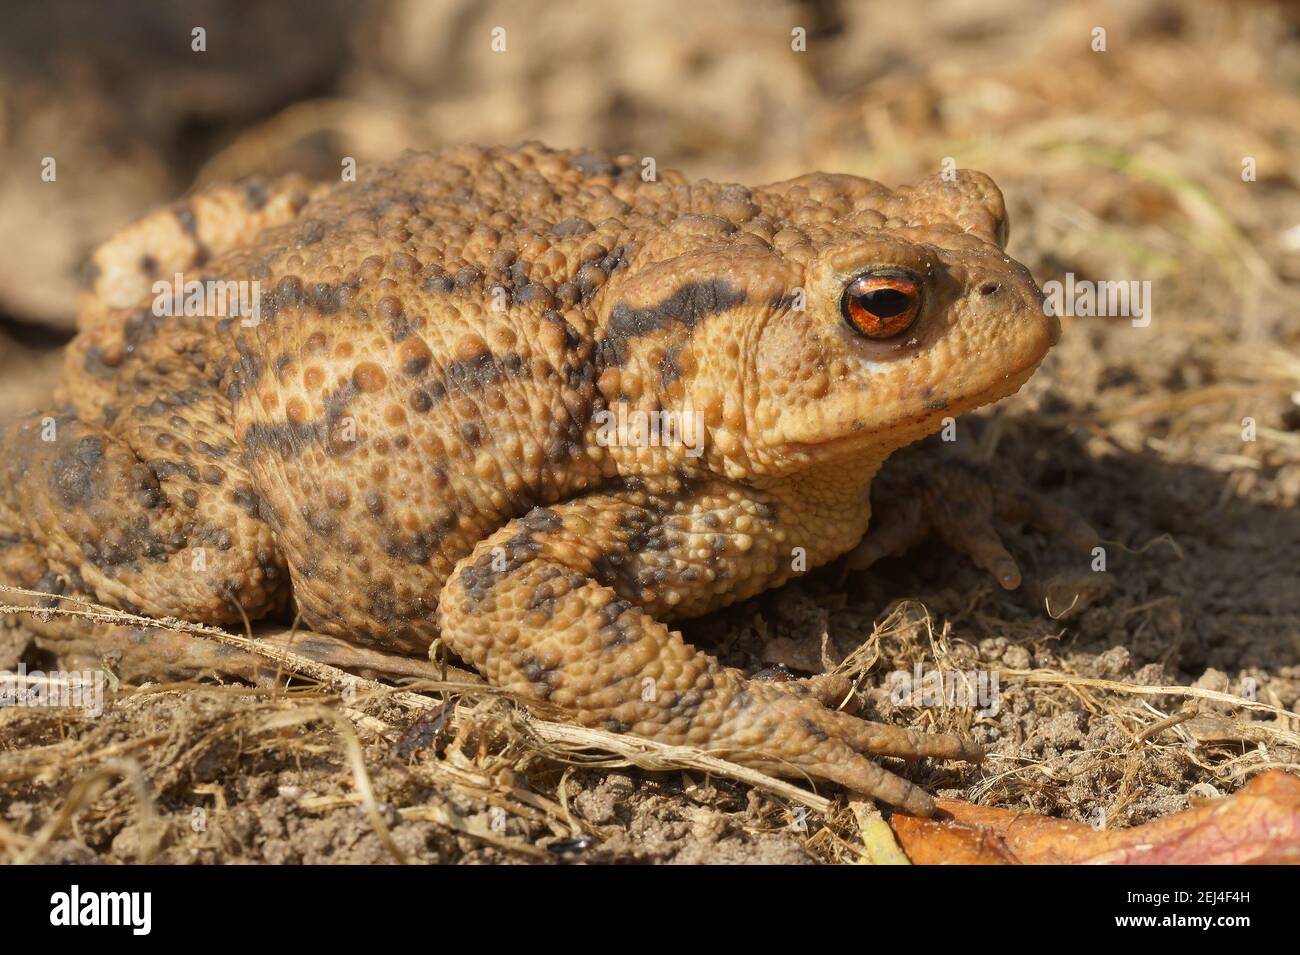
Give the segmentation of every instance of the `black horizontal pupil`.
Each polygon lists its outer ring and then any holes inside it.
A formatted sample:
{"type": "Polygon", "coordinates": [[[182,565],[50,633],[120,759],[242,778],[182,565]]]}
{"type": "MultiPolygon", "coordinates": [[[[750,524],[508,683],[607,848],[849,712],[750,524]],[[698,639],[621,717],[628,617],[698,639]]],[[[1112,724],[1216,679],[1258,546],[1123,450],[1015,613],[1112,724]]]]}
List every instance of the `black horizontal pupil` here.
{"type": "Polygon", "coordinates": [[[889,318],[901,314],[909,308],[911,300],[910,296],[900,291],[890,288],[883,288],[867,292],[859,296],[860,305],[871,314],[881,318],[889,318]]]}

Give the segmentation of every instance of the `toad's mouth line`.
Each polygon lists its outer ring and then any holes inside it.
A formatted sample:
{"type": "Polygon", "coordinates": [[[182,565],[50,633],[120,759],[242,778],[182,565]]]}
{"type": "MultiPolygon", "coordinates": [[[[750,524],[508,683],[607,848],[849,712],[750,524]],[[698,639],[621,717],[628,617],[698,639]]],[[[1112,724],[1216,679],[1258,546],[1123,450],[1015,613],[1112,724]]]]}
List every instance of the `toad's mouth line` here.
{"type": "Polygon", "coordinates": [[[938,430],[944,418],[957,416],[997,402],[1018,392],[1039,367],[1041,359],[975,393],[947,400],[944,407],[928,411],[918,416],[899,420],[873,430],[846,434],[820,442],[791,442],[786,446],[791,454],[810,460],[819,460],[854,452],[864,453],[877,446],[881,458],[904,446],[938,430]],[[901,442],[896,438],[905,436],[901,442]]]}

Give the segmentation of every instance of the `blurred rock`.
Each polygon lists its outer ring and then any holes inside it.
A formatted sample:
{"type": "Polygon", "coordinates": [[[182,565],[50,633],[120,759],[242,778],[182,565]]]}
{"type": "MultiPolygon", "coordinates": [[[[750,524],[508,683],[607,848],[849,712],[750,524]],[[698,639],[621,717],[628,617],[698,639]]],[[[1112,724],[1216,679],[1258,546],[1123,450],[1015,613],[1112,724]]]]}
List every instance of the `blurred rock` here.
{"type": "Polygon", "coordinates": [[[189,187],[196,164],[245,124],[326,87],[344,62],[350,25],[368,11],[368,4],[334,0],[305,0],[268,4],[221,0],[193,0],[187,3],[107,4],[94,0],[64,0],[57,4],[6,4],[0,47],[0,313],[70,329],[82,265],[93,247],[128,221],[189,187]],[[205,30],[206,51],[192,50],[192,30],[205,30]],[[55,160],[55,181],[42,180],[45,159],[55,160]]]}

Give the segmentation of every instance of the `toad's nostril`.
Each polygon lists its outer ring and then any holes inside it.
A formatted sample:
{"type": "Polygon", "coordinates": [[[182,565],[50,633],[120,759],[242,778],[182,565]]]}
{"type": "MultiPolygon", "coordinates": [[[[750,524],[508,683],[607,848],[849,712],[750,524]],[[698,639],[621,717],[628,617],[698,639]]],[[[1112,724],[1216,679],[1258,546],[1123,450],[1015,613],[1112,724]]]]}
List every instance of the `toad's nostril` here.
{"type": "Polygon", "coordinates": [[[1000,289],[1000,283],[996,282],[987,282],[981,286],[979,290],[982,295],[992,295],[1000,289]]]}

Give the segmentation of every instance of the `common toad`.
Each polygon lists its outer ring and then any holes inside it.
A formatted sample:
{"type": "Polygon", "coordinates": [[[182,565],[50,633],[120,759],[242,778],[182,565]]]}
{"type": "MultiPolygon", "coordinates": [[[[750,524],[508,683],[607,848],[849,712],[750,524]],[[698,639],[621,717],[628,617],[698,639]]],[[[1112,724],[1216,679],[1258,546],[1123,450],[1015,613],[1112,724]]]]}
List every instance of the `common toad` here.
{"type": "MultiPolygon", "coordinates": [[[[781,683],[752,680],[688,645],[669,624],[754,595],[855,549],[869,525],[871,481],[886,457],[957,415],[1015,392],[1039,364],[1060,331],[1027,270],[1006,256],[1004,200],[987,176],[966,170],[893,191],[861,177],[815,173],[759,188],[689,181],[674,171],[644,182],[639,160],[529,145],[410,154],[331,187],[290,179],[211,188],[139,222],[99,248],[66,361],[58,411],[10,423],[0,437],[6,481],[0,493],[0,580],[156,616],[227,625],[295,609],[312,629],[392,654],[424,654],[436,638],[496,686],[561,709],[577,723],[708,748],[765,771],[825,778],[921,815],[934,810],[926,792],[868,760],[867,755],[977,759],[980,750],[958,738],[866,722],[833,708],[849,687],[835,674],[781,683]],[[186,281],[251,283],[242,310],[160,293],[178,272],[186,281]]],[[[1014,567],[992,531],[967,523],[952,539],[1012,586],[1014,567]]]]}

